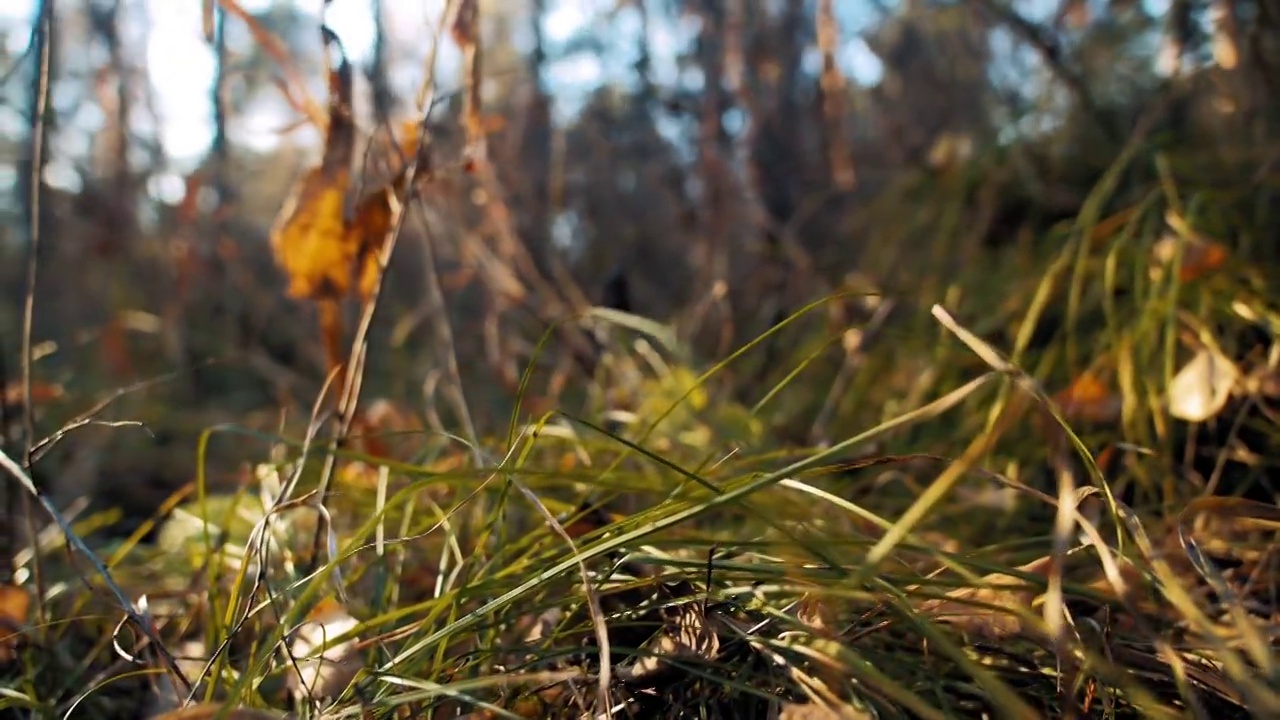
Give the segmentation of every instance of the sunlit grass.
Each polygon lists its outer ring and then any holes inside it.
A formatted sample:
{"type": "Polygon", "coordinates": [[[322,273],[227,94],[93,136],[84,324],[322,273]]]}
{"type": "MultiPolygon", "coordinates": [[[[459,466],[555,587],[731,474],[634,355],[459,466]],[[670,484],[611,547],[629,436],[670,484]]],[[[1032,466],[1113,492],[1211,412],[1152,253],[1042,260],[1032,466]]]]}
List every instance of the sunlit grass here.
{"type": "MultiPolygon", "coordinates": [[[[1187,426],[1170,417],[1165,394],[1188,335],[1212,332],[1235,358],[1251,350],[1234,339],[1277,316],[1255,269],[1240,257],[1195,278],[1151,270],[1151,248],[1167,234],[1170,210],[1195,227],[1200,196],[1169,178],[1119,203],[1116,179],[1137,156],[1125,155],[1097,187],[1074,224],[1049,233],[1034,277],[1013,260],[930,282],[935,298],[882,289],[876,301],[896,303],[882,326],[858,343],[820,321],[830,303],[860,303],[875,318],[865,287],[816,302],[723,359],[700,363],[666,326],[610,311],[595,316],[614,328],[601,373],[585,407],[512,419],[509,432],[471,449],[456,438],[419,433],[415,457],[394,460],[341,450],[341,468],[324,514],[313,502],[322,451],[297,435],[265,436],[232,426],[207,431],[275,444],[235,495],[210,494],[203,443],[197,482],[176,496],[154,546],[140,542],[152,524],[102,551],[121,586],[147,602],[163,639],[201,651],[181,664],[196,700],[294,711],[306,717],[601,717],[764,717],[786,705],[837,707],[847,717],[1272,717],[1280,715],[1280,671],[1274,657],[1276,512],[1266,504],[1204,495],[1188,476],[1187,426]],[[354,619],[330,644],[352,639],[353,681],[326,689],[298,688],[290,651],[306,622],[336,609],[354,619]],[[1063,401],[1062,391],[1087,371],[1103,378],[1116,412],[1102,419],[1063,401]],[[775,367],[757,367],[770,342],[789,349],[775,367]],[[317,529],[325,540],[321,558],[309,556],[317,529]]],[[[189,694],[166,676],[153,650],[116,626],[120,616],[53,544],[45,549],[50,623],[32,628],[3,680],[0,711],[56,717],[138,717],[138,707],[164,710],[189,694]]]]}

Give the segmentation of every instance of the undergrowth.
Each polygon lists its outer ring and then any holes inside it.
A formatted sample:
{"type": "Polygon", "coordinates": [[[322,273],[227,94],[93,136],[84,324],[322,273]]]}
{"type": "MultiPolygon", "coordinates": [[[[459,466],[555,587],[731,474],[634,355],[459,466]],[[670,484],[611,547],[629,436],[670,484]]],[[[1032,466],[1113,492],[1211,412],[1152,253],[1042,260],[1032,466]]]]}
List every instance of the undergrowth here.
{"type": "MultiPolygon", "coordinates": [[[[18,634],[0,641],[0,717],[203,717],[250,708],[321,718],[574,717],[803,718],[1278,717],[1276,506],[1267,482],[1274,427],[1276,294],[1243,251],[1208,261],[1191,255],[1218,246],[1199,231],[1205,200],[1167,178],[1119,195],[1123,158],[1075,219],[1037,240],[1034,267],[1013,250],[938,286],[937,297],[908,296],[866,281],[803,309],[719,363],[702,364],[664,326],[611,311],[591,316],[607,346],[594,379],[582,381],[580,407],[535,416],[518,410],[507,435],[471,443],[419,430],[337,450],[338,473],[321,512],[315,494],[327,449],[316,437],[323,418],[289,424],[273,437],[226,425],[206,431],[264,448],[234,495],[209,493],[201,444],[198,479],[130,537],[96,546],[113,579],[94,572],[55,529],[43,536],[38,595],[18,634]],[[1197,348],[1212,347],[1239,371],[1230,396],[1178,397],[1198,390],[1174,379],[1197,348]],[[123,588],[155,638],[124,622],[110,584],[123,588]],[[1213,405],[1203,422],[1179,420],[1187,402],[1213,405]],[[850,310],[851,326],[823,322],[834,305],[850,310]],[[175,711],[188,698],[207,704],[175,711]]],[[[1214,218],[1220,235],[1250,234],[1214,218]]],[[[91,537],[97,521],[89,517],[75,531],[91,537]]]]}

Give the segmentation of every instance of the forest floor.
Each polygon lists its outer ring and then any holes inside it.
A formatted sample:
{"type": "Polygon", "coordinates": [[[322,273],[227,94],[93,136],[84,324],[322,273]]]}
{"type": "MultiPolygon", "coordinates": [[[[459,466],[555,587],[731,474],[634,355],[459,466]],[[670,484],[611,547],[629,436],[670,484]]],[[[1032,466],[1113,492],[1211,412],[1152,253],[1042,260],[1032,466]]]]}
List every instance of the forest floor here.
{"type": "Polygon", "coordinates": [[[210,427],[206,438],[232,436],[268,446],[233,494],[209,492],[203,446],[188,449],[198,477],[128,538],[94,541],[102,521],[90,515],[72,523],[110,574],[96,568],[51,524],[37,556],[21,558],[19,585],[0,586],[0,718],[274,717],[375,718],[810,718],[1280,718],[1280,560],[1273,486],[1278,350],[1271,334],[1280,300],[1260,266],[1232,245],[1209,237],[1156,191],[1155,201],[1063,224],[1042,238],[1046,252],[998,251],[980,274],[939,281],[936,305],[867,285],[819,301],[715,364],[696,361],[664,325],[608,312],[595,319],[615,325],[597,377],[586,381],[572,412],[516,413],[506,434],[470,442],[415,429],[403,404],[383,404],[378,428],[402,433],[330,449],[327,432],[296,427],[269,437],[235,426],[210,427]],[[332,476],[322,518],[312,491],[332,476]],[[176,711],[188,697],[205,704],[176,711]]]}

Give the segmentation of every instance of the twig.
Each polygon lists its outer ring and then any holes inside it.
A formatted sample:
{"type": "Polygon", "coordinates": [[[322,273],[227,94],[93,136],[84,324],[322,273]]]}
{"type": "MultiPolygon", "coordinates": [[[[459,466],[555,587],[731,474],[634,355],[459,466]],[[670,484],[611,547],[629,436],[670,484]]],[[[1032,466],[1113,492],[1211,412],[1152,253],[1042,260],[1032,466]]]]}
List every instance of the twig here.
{"type": "MultiPolygon", "coordinates": [[[[48,107],[51,56],[53,0],[42,0],[36,22],[38,29],[33,35],[39,41],[40,52],[31,122],[31,148],[28,207],[29,234],[21,338],[21,359],[23,451],[24,467],[31,469],[35,432],[34,410],[32,400],[33,331],[35,298],[41,230],[40,223],[45,124],[45,117],[48,107]]],[[[36,588],[37,616],[43,620],[43,587],[40,558],[38,553],[32,558],[32,577],[36,588]]],[[[24,492],[22,506],[29,543],[36,548],[37,532],[32,516],[30,500],[24,492]]]]}
{"type": "Polygon", "coordinates": [[[245,23],[251,33],[267,55],[277,63],[284,75],[283,95],[293,108],[301,111],[315,127],[324,129],[327,125],[327,119],[322,109],[307,91],[306,86],[296,66],[290,60],[290,55],[283,43],[277,36],[267,30],[251,14],[246,11],[234,0],[218,0],[218,4],[224,12],[228,13],[245,23]]]}
{"type": "Polygon", "coordinates": [[[148,617],[138,609],[116,582],[107,567],[73,530],[70,523],[45,495],[41,494],[25,470],[2,449],[0,449],[0,464],[30,496],[36,499],[64,533],[69,546],[84,557],[102,579],[125,614],[128,621],[153,644],[167,669],[176,676],[186,691],[190,692],[191,684],[157,635],[148,617]]]}
{"type": "MultiPolygon", "coordinates": [[[[35,443],[31,450],[31,463],[38,462],[59,442],[72,431],[88,425],[101,425],[114,426],[135,425],[144,427],[142,423],[130,421],[104,421],[97,418],[111,403],[123,396],[175,378],[182,372],[174,371],[121,388],[117,388],[104,398],[84,412],[67,422],[56,431],[35,443]]],[[[192,369],[212,363],[212,361],[206,361],[190,368],[192,369]]]]}
{"type": "MultiPolygon", "coordinates": [[[[415,153],[409,160],[404,188],[392,198],[389,228],[383,240],[378,258],[379,270],[366,302],[353,339],[349,359],[345,366],[345,377],[338,403],[338,425],[330,440],[316,493],[316,502],[322,506],[327,502],[333,475],[336,468],[338,447],[348,435],[354,420],[363,378],[368,336],[379,300],[387,266],[400,236],[405,218],[404,208],[417,187],[423,169],[429,135],[429,117],[434,101],[436,59],[446,20],[452,16],[457,2],[450,0],[443,13],[427,63],[427,75],[421,95],[423,107],[415,153]]],[[[310,556],[304,566],[307,575],[316,569],[326,534],[326,527],[323,521],[317,523],[310,556]]]]}
{"type": "Polygon", "coordinates": [[[609,699],[609,692],[612,674],[611,661],[611,648],[607,624],[601,604],[599,594],[593,586],[588,567],[571,535],[546,507],[533,491],[513,475],[509,475],[509,480],[543,517],[557,535],[565,541],[577,562],[590,617],[597,642],[600,658],[600,667],[597,686],[599,704],[605,708],[604,717],[612,720],[613,713],[609,699]]]}
{"type": "MultiPolygon", "coordinates": [[[[458,363],[455,340],[440,279],[433,235],[428,228],[423,245],[425,257],[425,274],[427,297],[438,320],[436,330],[444,360],[449,396],[471,446],[472,457],[477,466],[482,466],[484,461],[477,432],[464,393],[458,363]]],[[[489,167],[483,131],[478,127],[480,110],[479,63],[479,10],[474,0],[461,0],[449,4],[441,18],[442,29],[447,22],[451,28],[454,39],[464,45],[468,62],[468,70],[464,84],[464,99],[467,114],[468,160],[481,167],[489,167]]],[[[434,78],[435,57],[427,71],[427,80],[433,93],[437,84],[434,78]]],[[[430,105],[424,107],[424,120],[423,133],[425,137],[425,118],[430,105]]]]}
{"type": "Polygon", "coordinates": [[[1116,125],[1108,120],[1082,77],[1067,66],[1061,44],[1042,27],[1024,17],[998,0],[976,0],[978,4],[1022,40],[1035,48],[1049,69],[1076,97],[1086,114],[1091,117],[1100,129],[1114,140],[1123,140],[1122,133],[1116,125]]]}

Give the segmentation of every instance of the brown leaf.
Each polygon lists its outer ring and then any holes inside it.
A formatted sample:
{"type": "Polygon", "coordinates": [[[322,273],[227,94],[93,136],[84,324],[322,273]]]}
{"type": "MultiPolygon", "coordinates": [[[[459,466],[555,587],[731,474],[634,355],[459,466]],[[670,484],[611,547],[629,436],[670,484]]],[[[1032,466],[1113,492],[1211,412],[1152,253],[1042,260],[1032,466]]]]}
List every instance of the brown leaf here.
{"type": "MultiPolygon", "coordinates": [[[[298,298],[339,298],[350,293],[354,277],[365,275],[360,266],[367,263],[369,248],[358,227],[347,221],[346,205],[351,176],[351,163],[354,152],[355,128],[351,110],[352,70],[344,54],[337,66],[329,71],[329,116],[322,163],[304,174],[283,206],[271,234],[272,247],[277,262],[290,278],[289,295],[298,298]]],[[[335,36],[326,27],[323,33],[324,43],[340,48],[335,36]]]]}
{"type": "MultiPolygon", "coordinates": [[[[319,325],[326,361],[326,369],[328,373],[334,373],[345,366],[346,359],[342,318],[342,307],[338,297],[324,296],[315,298],[319,315],[319,325]]],[[[338,382],[334,388],[333,396],[340,399],[343,395],[345,376],[337,375],[338,382]]]]}
{"type": "Polygon", "coordinates": [[[1121,398],[1094,373],[1085,371],[1052,398],[1058,404],[1067,420],[1079,420],[1104,423],[1113,421],[1119,418],[1121,411],[1121,398]]]}
{"type": "Polygon", "coordinates": [[[796,618],[816,634],[825,636],[833,633],[836,623],[836,611],[829,599],[815,593],[806,593],[799,602],[796,609],[796,618]]]}
{"type": "Polygon", "coordinates": [[[778,720],[865,720],[874,717],[870,714],[846,705],[842,707],[832,707],[816,703],[786,703],[778,714],[778,720]]]}
{"type": "MultiPolygon", "coordinates": [[[[61,385],[44,383],[33,381],[31,385],[31,402],[37,405],[44,404],[61,399],[64,395],[64,391],[61,385]]],[[[4,388],[4,403],[11,410],[22,408],[24,397],[23,383],[19,382],[12,382],[4,388]]]]}
{"type": "Polygon", "coordinates": [[[673,616],[664,629],[644,646],[645,654],[638,656],[633,664],[619,669],[618,676],[625,681],[633,682],[652,678],[667,667],[669,659],[694,659],[713,660],[720,652],[720,638],[710,625],[703,604],[698,602],[689,602],[672,609],[673,616]]]}
{"type": "Polygon", "coordinates": [[[574,512],[575,517],[569,522],[564,524],[564,529],[572,539],[577,540],[589,534],[621,520],[621,516],[612,514],[599,507],[593,507],[588,503],[584,502],[574,512]]]}
{"type": "Polygon", "coordinates": [[[301,299],[340,298],[350,293],[353,280],[367,253],[358,236],[349,232],[343,215],[350,172],[344,169],[327,172],[323,166],[307,171],[285,204],[271,236],[272,246],[276,261],[289,277],[288,295],[301,299]]]}
{"type": "Polygon", "coordinates": [[[0,585],[0,665],[11,662],[15,659],[21,631],[26,622],[30,604],[30,596],[23,587],[12,585],[0,585]]]}
{"type": "Polygon", "coordinates": [[[1191,282],[1207,276],[1224,267],[1230,258],[1230,253],[1226,246],[1202,235],[1192,228],[1185,218],[1173,210],[1166,212],[1165,221],[1173,233],[1167,234],[1152,246],[1152,266],[1149,273],[1153,279],[1162,278],[1166,267],[1178,259],[1179,244],[1182,253],[1177,273],[1181,282],[1191,282]]]}
{"type": "MultiPolygon", "coordinates": [[[[402,168],[390,185],[377,189],[359,200],[348,213],[356,129],[352,114],[352,69],[343,53],[337,66],[329,72],[330,105],[324,155],[321,164],[305,173],[280,211],[271,234],[271,242],[276,261],[289,277],[288,295],[301,299],[337,299],[354,294],[362,300],[369,299],[381,273],[379,254],[394,219],[392,195],[405,187],[407,168],[402,168]]],[[[327,45],[342,49],[332,32],[324,28],[324,39],[327,45]]]]}
{"type": "MultiPolygon", "coordinates": [[[[933,599],[923,605],[922,610],[942,622],[954,625],[964,632],[993,639],[1000,639],[1021,633],[1023,629],[1022,620],[1014,611],[1019,608],[1026,609],[1040,592],[1039,588],[1020,577],[1003,573],[993,573],[983,577],[979,586],[960,588],[949,593],[945,599],[933,599]]],[[[1017,568],[1022,572],[1043,577],[1050,567],[1051,557],[1044,557],[1017,568]]]]}
{"type": "Polygon", "coordinates": [[[350,438],[351,448],[378,458],[408,461],[415,450],[419,448],[424,427],[409,408],[400,405],[386,398],[376,398],[357,414],[353,423],[350,438]]]}
{"type": "Polygon", "coordinates": [[[310,612],[306,621],[295,630],[290,647],[294,670],[289,676],[288,683],[296,698],[315,700],[334,700],[343,693],[363,667],[363,662],[357,649],[357,641],[353,638],[337,641],[339,637],[348,633],[359,624],[341,604],[331,599],[324,599],[310,612]]]}
{"type": "Polygon", "coordinates": [[[465,167],[469,171],[484,160],[486,127],[481,113],[481,41],[479,29],[479,0],[462,0],[451,28],[451,35],[463,52],[464,67],[463,71],[465,88],[462,118],[466,139],[464,158],[465,167]]]}

